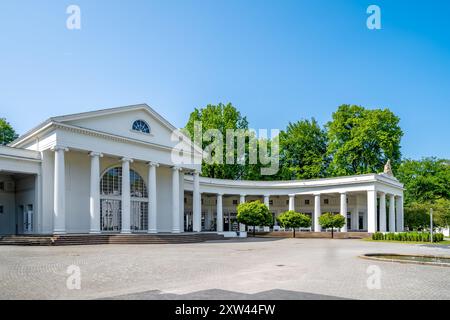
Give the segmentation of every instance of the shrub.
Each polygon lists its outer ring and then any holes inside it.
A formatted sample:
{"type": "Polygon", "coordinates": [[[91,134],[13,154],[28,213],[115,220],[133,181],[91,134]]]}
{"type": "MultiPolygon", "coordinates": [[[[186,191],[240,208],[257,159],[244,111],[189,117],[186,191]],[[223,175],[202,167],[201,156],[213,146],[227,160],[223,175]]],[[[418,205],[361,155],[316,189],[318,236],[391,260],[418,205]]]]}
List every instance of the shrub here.
{"type": "Polygon", "coordinates": [[[321,227],[327,229],[331,228],[332,234],[332,238],[334,238],[334,228],[341,228],[345,225],[346,221],[345,217],[339,214],[327,213],[323,213],[319,218],[319,223],[321,227]]]}
{"type": "Polygon", "coordinates": [[[311,226],[311,218],[307,215],[293,211],[287,211],[283,213],[277,218],[277,219],[282,227],[287,228],[293,228],[293,236],[295,239],[295,228],[301,228],[299,227],[307,228],[311,226]]]}
{"type": "MultiPolygon", "coordinates": [[[[430,236],[431,236],[429,232],[411,232],[391,233],[387,233],[377,232],[372,235],[372,239],[375,240],[397,241],[410,242],[430,242],[430,236]]],[[[441,233],[433,233],[433,242],[440,242],[444,240],[444,235],[441,233]]]]}
{"type": "Polygon", "coordinates": [[[237,209],[237,219],[239,222],[249,226],[253,226],[253,235],[255,235],[255,226],[268,226],[273,223],[271,214],[267,206],[259,201],[249,202],[240,204],[237,209]]]}

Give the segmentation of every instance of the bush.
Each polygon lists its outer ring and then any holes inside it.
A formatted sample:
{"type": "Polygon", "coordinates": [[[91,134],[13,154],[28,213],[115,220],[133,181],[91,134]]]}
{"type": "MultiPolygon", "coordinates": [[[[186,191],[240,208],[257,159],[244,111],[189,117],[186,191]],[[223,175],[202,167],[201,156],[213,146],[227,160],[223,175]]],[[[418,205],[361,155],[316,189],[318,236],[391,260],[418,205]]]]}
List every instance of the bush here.
{"type": "MultiPolygon", "coordinates": [[[[430,232],[413,232],[391,233],[385,233],[377,232],[372,235],[372,240],[400,241],[409,242],[430,242],[430,232]]],[[[440,242],[444,240],[444,235],[441,233],[433,233],[433,242],[440,242]]]]}
{"type": "Polygon", "coordinates": [[[295,228],[307,228],[311,226],[311,218],[307,215],[293,211],[287,211],[283,213],[277,218],[277,219],[282,227],[287,228],[292,228],[293,230],[293,236],[295,239],[295,228]]]}
{"type": "Polygon", "coordinates": [[[268,226],[273,223],[271,214],[267,206],[259,201],[255,201],[251,202],[248,202],[240,204],[237,209],[237,218],[238,222],[249,226],[253,226],[253,235],[255,235],[255,226],[268,226]]]}

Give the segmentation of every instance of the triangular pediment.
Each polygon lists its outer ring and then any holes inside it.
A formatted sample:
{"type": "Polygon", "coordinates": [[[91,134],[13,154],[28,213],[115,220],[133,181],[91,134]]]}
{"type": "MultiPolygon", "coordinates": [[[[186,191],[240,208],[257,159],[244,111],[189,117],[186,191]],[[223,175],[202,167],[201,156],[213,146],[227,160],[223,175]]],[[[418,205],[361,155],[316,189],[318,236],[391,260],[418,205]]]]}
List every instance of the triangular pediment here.
{"type": "Polygon", "coordinates": [[[149,106],[145,104],[140,105],[136,105],[95,111],[83,113],[52,118],[53,121],[68,125],[96,131],[135,140],[137,140],[168,147],[180,147],[180,143],[184,144],[183,149],[186,150],[190,149],[193,144],[188,137],[181,135],[182,139],[180,137],[180,132],[172,125],[149,106]],[[133,122],[140,120],[149,126],[149,133],[133,130],[133,122]]]}

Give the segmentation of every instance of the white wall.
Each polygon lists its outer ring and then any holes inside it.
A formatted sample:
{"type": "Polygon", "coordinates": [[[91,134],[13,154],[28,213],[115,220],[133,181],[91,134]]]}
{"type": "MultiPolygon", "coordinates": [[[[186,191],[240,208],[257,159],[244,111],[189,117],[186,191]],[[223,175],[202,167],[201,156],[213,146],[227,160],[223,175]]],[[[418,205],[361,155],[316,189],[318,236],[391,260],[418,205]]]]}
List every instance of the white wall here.
{"type": "MultiPolygon", "coordinates": [[[[6,192],[0,190],[0,203],[3,207],[3,214],[0,214],[0,234],[15,234],[15,209],[16,211],[15,204],[15,192],[6,192]]],[[[6,175],[0,175],[0,182],[11,182],[14,180],[10,176],[6,175]]]]}
{"type": "Polygon", "coordinates": [[[90,156],[86,153],[70,151],[65,153],[66,179],[66,229],[67,233],[88,233],[90,228],[90,215],[89,211],[90,195],[90,156]]]}

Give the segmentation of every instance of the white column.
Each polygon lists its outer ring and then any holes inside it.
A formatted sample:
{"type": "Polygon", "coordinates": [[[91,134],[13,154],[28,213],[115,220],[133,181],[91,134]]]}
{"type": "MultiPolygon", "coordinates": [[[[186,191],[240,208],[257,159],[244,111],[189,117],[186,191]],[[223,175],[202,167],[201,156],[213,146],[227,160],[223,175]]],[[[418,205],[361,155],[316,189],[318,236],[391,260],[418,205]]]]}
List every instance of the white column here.
{"type": "Polygon", "coordinates": [[[368,220],[367,224],[367,228],[369,233],[375,233],[377,230],[377,192],[374,190],[370,190],[368,191],[367,192],[367,218],[368,220]]]}
{"type": "Polygon", "coordinates": [[[90,234],[96,234],[100,233],[100,159],[103,155],[97,152],[90,152],[91,161],[90,184],[90,234]]]}
{"type": "Polygon", "coordinates": [[[195,171],[193,175],[193,231],[196,232],[201,232],[201,196],[200,191],[199,176],[199,172],[195,171]]]}
{"type": "MultiPolygon", "coordinates": [[[[242,194],[240,196],[240,204],[242,204],[246,202],[246,195],[242,194]]],[[[241,232],[245,232],[246,230],[246,228],[244,224],[240,223],[239,228],[241,232]]]]}
{"type": "Polygon", "coordinates": [[[389,197],[389,232],[395,232],[396,230],[396,219],[395,208],[395,204],[396,198],[395,200],[395,195],[391,194],[389,197]]]}
{"type": "Polygon", "coordinates": [[[127,234],[131,233],[130,223],[131,217],[131,206],[130,183],[130,164],[134,160],[127,158],[122,158],[122,212],[121,216],[122,220],[121,233],[127,234]]]}
{"type": "Polygon", "coordinates": [[[345,225],[341,228],[341,232],[347,232],[347,194],[345,193],[341,193],[340,196],[340,213],[345,219],[345,225]]]}
{"type": "Polygon", "coordinates": [[[64,153],[68,151],[68,149],[64,147],[55,146],[53,149],[55,153],[54,174],[54,234],[66,234],[65,213],[65,194],[66,190],[65,181],[65,157],[64,153]]]}
{"type": "Polygon", "coordinates": [[[149,201],[148,220],[148,233],[157,233],[157,197],[156,170],[159,166],[159,163],[149,162],[148,164],[149,168],[148,175],[148,197],[149,201]]]}
{"type": "Polygon", "coordinates": [[[359,195],[357,194],[355,194],[355,206],[353,210],[352,217],[352,229],[355,230],[359,230],[359,195]]]}
{"type": "Polygon", "coordinates": [[[172,233],[180,233],[180,178],[180,170],[182,170],[178,167],[173,167],[172,170],[172,233]]]}
{"type": "Polygon", "coordinates": [[[321,195],[319,194],[314,194],[315,203],[314,204],[314,232],[321,232],[321,228],[319,222],[319,218],[321,214],[321,195]]]}
{"type": "Polygon", "coordinates": [[[379,221],[380,225],[379,228],[380,232],[386,232],[387,228],[386,230],[387,224],[386,226],[387,221],[386,212],[386,195],[384,192],[380,192],[380,198],[379,207],[380,205],[379,214],[379,221]]]}
{"type": "Polygon", "coordinates": [[[403,197],[401,196],[397,196],[396,199],[396,206],[397,224],[397,232],[403,232],[404,230],[404,221],[403,202],[403,197]]]}
{"type": "Polygon", "coordinates": [[[180,226],[181,233],[182,232],[188,231],[184,228],[185,223],[184,225],[185,208],[184,205],[185,194],[184,189],[185,173],[181,168],[179,175],[179,182],[180,186],[179,190],[180,190],[179,194],[180,202],[180,207],[179,212],[180,212],[179,216],[180,224],[181,228],[180,226]]]}
{"type": "Polygon", "coordinates": [[[222,202],[223,194],[217,194],[217,232],[223,232],[223,209],[222,202]]]}
{"type": "Polygon", "coordinates": [[[270,209],[270,196],[268,195],[264,195],[264,203],[267,207],[268,208],[270,209]]]}
{"type": "Polygon", "coordinates": [[[295,211],[295,194],[290,194],[289,197],[289,211],[295,211]]]}

